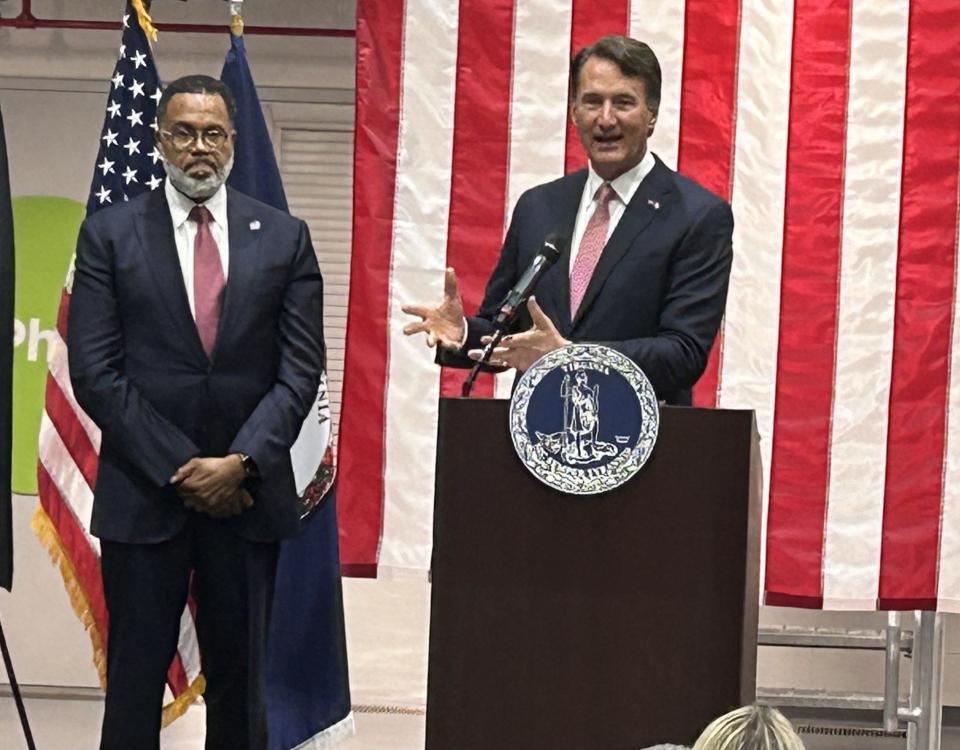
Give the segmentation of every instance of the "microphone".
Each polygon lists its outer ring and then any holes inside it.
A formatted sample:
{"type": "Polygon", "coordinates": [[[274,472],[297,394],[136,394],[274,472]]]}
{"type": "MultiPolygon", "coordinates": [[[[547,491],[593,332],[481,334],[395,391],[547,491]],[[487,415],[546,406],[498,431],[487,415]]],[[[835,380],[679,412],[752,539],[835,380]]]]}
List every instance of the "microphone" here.
{"type": "Polygon", "coordinates": [[[551,232],[545,239],[540,250],[520,277],[504,298],[493,321],[495,329],[490,342],[485,347],[480,358],[472,368],[462,387],[462,397],[468,397],[476,377],[482,365],[488,362],[493,351],[500,341],[508,325],[516,315],[517,311],[530,295],[541,277],[561,256],[567,244],[567,239],[558,232],[551,232]]]}
{"type": "Polygon", "coordinates": [[[566,248],[567,240],[560,232],[551,232],[544,240],[540,250],[500,304],[499,311],[493,321],[494,325],[498,328],[502,328],[512,321],[518,310],[530,295],[541,277],[558,259],[566,248]]]}

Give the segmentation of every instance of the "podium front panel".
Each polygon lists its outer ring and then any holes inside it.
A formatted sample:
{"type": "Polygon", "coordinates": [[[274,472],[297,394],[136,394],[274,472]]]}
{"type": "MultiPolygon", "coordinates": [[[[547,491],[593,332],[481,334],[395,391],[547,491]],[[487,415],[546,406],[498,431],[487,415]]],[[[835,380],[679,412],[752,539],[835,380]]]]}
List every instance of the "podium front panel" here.
{"type": "Polygon", "coordinates": [[[624,486],[603,495],[577,496],[554,492],[528,472],[514,452],[508,430],[507,401],[442,399],[440,411],[432,583],[426,745],[429,750],[629,750],[663,742],[690,744],[711,719],[754,698],[755,682],[759,541],[759,462],[753,412],[663,407],[658,443],[648,464],[624,486]]]}

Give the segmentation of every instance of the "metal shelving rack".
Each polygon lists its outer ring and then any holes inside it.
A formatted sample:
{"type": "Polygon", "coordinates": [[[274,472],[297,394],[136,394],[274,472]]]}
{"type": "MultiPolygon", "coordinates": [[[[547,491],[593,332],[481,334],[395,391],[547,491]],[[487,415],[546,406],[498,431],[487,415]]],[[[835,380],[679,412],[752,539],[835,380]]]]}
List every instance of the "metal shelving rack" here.
{"type": "Polygon", "coordinates": [[[758,645],[770,647],[814,648],[879,651],[884,653],[885,663],[883,693],[866,694],[771,688],[758,690],[757,698],[780,707],[813,708],[828,708],[883,711],[883,732],[892,735],[902,734],[901,724],[906,724],[906,750],[940,750],[944,645],[942,614],[924,611],[905,616],[899,612],[889,612],[887,626],[882,630],[856,630],[817,628],[761,628],[758,637],[758,645]],[[911,660],[911,676],[908,696],[900,697],[899,690],[901,662],[903,658],[911,660]]]}

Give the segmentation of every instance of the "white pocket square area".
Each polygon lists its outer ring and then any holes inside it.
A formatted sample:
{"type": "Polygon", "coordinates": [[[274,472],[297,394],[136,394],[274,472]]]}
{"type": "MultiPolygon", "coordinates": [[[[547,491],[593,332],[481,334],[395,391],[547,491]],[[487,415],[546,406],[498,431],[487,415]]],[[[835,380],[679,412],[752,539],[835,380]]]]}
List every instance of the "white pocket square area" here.
{"type": "Polygon", "coordinates": [[[249,227],[251,231],[256,231],[260,230],[261,226],[261,225],[260,221],[256,220],[251,222],[250,221],[249,227]]]}

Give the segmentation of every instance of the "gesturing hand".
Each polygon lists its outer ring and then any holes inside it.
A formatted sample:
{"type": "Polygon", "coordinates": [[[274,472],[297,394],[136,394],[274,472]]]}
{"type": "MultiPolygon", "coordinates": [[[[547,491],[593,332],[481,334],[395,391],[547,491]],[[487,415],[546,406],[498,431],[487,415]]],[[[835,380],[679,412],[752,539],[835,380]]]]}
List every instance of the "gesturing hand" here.
{"type": "Polygon", "coordinates": [[[419,304],[402,305],[403,313],[420,317],[422,321],[408,324],[404,327],[403,333],[408,336],[423,332],[427,333],[427,345],[432,347],[438,344],[445,348],[458,349],[464,334],[464,313],[455,273],[452,268],[447,268],[445,272],[444,291],[443,298],[439,305],[434,306],[419,304]]]}
{"type": "MultiPolygon", "coordinates": [[[[496,366],[514,367],[521,372],[527,369],[544,354],[571,343],[560,335],[554,324],[538,305],[535,298],[531,296],[527,304],[533,323],[531,328],[521,333],[505,336],[491,354],[490,364],[496,366]]],[[[482,356],[482,351],[478,349],[469,351],[467,355],[476,360],[482,356]]],[[[493,338],[487,336],[481,340],[483,344],[489,343],[493,338]]]]}

